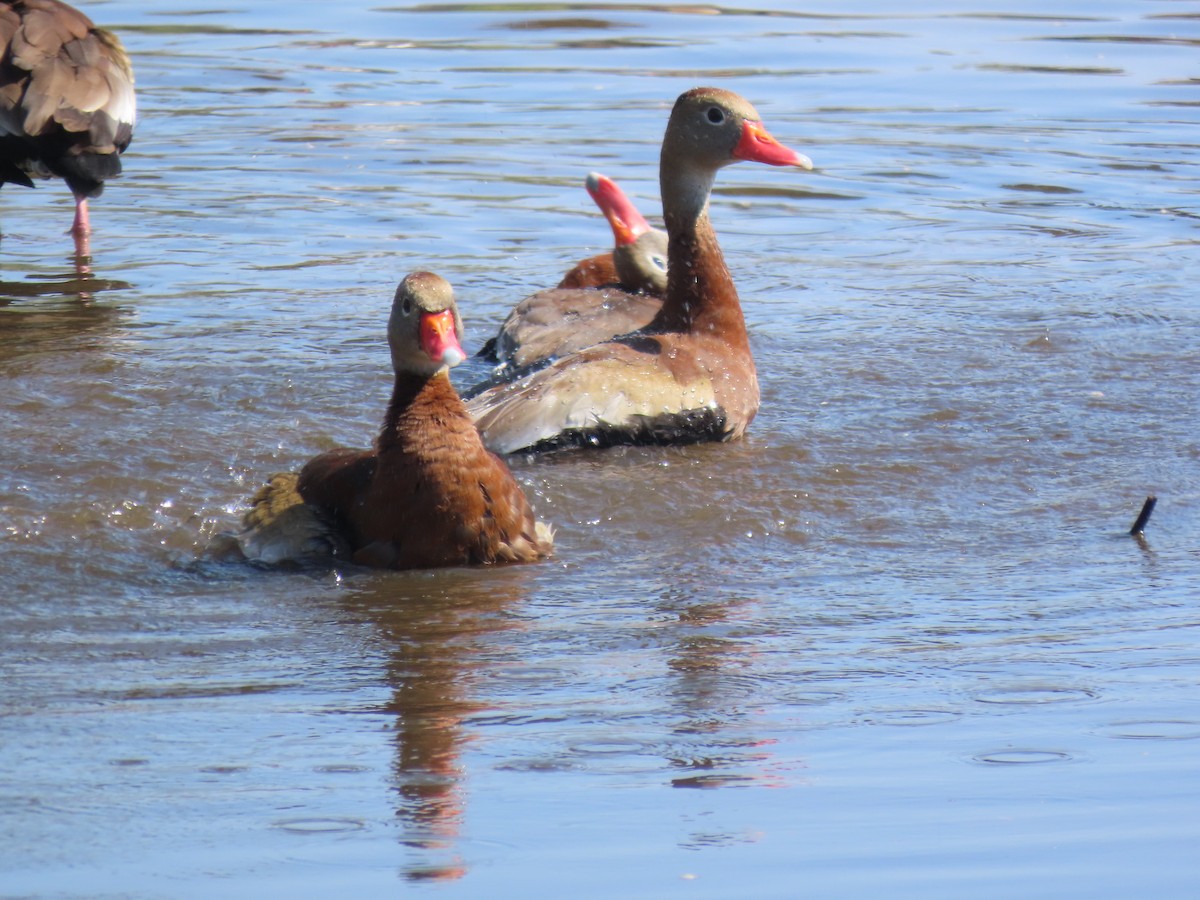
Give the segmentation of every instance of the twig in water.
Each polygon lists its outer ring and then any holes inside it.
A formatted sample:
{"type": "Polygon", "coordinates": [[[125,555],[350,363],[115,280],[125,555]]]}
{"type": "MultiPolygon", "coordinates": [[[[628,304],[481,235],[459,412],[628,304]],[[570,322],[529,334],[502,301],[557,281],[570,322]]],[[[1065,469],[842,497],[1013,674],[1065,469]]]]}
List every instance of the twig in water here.
{"type": "Polygon", "coordinates": [[[1152,495],[1147,497],[1138,516],[1129,532],[1131,536],[1137,536],[1142,534],[1152,514],[1158,499],[1152,495]]]}

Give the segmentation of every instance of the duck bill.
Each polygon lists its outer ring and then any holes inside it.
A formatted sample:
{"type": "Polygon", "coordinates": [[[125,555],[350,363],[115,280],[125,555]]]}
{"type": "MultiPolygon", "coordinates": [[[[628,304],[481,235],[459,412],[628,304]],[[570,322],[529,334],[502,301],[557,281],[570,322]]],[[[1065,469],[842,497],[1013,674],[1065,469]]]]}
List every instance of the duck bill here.
{"type": "Polygon", "coordinates": [[[761,122],[746,120],[743,124],[742,135],[732,154],[735,159],[754,161],[776,166],[793,166],[808,170],[814,168],[811,160],[806,156],[783,145],[768,132],[761,122]]]}
{"type": "Polygon", "coordinates": [[[590,173],[587,178],[585,184],[590,195],[606,217],[612,229],[618,246],[632,244],[643,234],[651,230],[650,225],[614,181],[597,173],[590,173]]]}
{"type": "Polygon", "coordinates": [[[458,340],[453,310],[447,309],[437,313],[424,313],[421,317],[419,329],[420,348],[434,361],[452,367],[464,361],[466,356],[458,340]]]}

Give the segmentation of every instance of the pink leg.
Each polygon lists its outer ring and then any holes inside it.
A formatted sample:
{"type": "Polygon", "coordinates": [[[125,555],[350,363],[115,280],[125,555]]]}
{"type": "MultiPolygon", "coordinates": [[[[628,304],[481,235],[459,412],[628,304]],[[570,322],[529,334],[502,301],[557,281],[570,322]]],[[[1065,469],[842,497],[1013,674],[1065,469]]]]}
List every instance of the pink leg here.
{"type": "Polygon", "coordinates": [[[75,195],[76,207],[75,219],[71,231],[75,241],[76,257],[90,257],[90,224],[87,205],[87,198],[77,194],[75,195]]]}

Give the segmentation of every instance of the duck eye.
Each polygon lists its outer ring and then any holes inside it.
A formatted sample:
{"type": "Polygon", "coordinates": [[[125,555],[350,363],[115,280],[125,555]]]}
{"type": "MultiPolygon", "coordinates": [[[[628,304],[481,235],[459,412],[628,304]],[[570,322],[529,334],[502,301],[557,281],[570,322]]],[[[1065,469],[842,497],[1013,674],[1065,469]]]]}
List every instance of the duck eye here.
{"type": "Polygon", "coordinates": [[[411,298],[406,296],[403,300],[401,309],[404,315],[410,315],[413,308],[413,303],[411,298]]]}
{"type": "Polygon", "coordinates": [[[652,264],[660,270],[664,272],[668,270],[667,261],[662,256],[654,255],[651,259],[652,264]]]}
{"type": "Polygon", "coordinates": [[[725,117],[723,111],[717,107],[710,107],[706,114],[709,121],[714,124],[719,124],[723,122],[725,117]]]}

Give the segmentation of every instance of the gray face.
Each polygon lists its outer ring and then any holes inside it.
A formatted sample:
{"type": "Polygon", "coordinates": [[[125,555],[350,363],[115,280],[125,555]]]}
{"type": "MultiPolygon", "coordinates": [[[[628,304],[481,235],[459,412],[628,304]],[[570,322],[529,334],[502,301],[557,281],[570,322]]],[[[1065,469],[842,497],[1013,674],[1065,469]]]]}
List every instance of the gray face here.
{"type": "Polygon", "coordinates": [[[667,279],[667,234],[658,230],[652,230],[642,234],[634,243],[618,246],[614,251],[614,263],[623,286],[628,290],[661,295],[665,291],[667,279]]]}
{"type": "Polygon", "coordinates": [[[757,121],[759,117],[753,106],[739,95],[716,88],[697,88],[685,93],[678,98],[670,116],[664,140],[664,156],[687,164],[714,170],[735,161],[733,152],[742,137],[744,123],[748,120],[757,121]]]}
{"type": "Polygon", "coordinates": [[[453,362],[431,359],[422,347],[421,338],[422,321],[424,317],[449,311],[452,317],[454,337],[459,344],[463,338],[463,326],[454,300],[452,287],[446,280],[431,272],[417,272],[409,275],[400,283],[395,294],[388,324],[388,337],[393,367],[396,372],[430,375],[447,365],[455,365],[462,360],[461,350],[453,362]]]}

